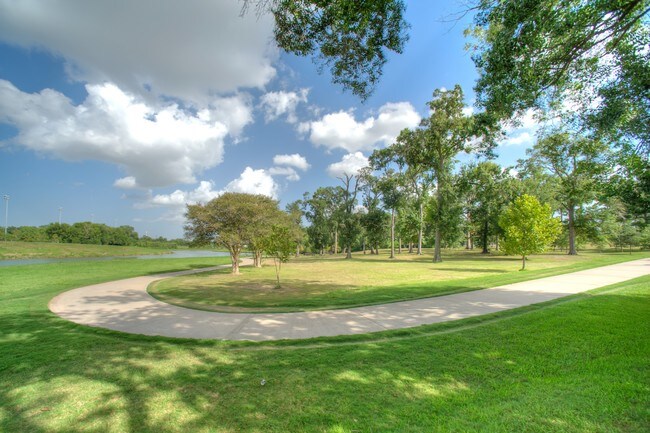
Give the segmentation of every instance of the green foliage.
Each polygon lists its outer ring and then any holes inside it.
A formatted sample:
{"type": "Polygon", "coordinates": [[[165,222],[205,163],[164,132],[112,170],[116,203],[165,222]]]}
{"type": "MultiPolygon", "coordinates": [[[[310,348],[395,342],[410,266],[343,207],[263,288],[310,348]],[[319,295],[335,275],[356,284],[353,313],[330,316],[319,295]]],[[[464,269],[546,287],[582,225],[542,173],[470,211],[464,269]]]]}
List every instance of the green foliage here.
{"type": "Polygon", "coordinates": [[[458,180],[458,190],[462,194],[466,218],[472,233],[478,233],[479,242],[483,249],[483,253],[488,253],[489,237],[499,233],[498,218],[503,208],[511,199],[515,192],[512,187],[512,178],[497,164],[488,161],[477,164],[470,164],[462,167],[458,180]]]}
{"type": "Polygon", "coordinates": [[[595,200],[608,172],[607,157],[608,147],[601,141],[575,135],[562,131],[552,131],[540,137],[532,149],[528,149],[529,160],[528,164],[542,168],[557,179],[554,182],[555,201],[568,212],[567,224],[569,247],[569,254],[577,254],[576,243],[576,209],[595,200]]]}
{"type": "Polygon", "coordinates": [[[339,224],[337,211],[339,199],[340,189],[332,187],[319,187],[311,196],[306,192],[302,201],[305,217],[310,224],[307,229],[307,233],[313,252],[322,254],[327,247],[331,245],[334,232],[338,229],[339,224]]]}
{"type": "Polygon", "coordinates": [[[542,253],[559,235],[562,230],[559,221],[551,215],[550,206],[540,204],[536,197],[526,195],[517,198],[502,214],[499,222],[505,233],[505,239],[503,243],[503,248],[506,254],[518,255],[522,257],[522,270],[525,269],[526,257],[532,254],[542,253]]]}
{"type": "Polygon", "coordinates": [[[405,6],[402,0],[380,0],[368,1],[346,0],[329,1],[315,0],[296,1],[292,0],[278,0],[272,3],[271,10],[275,19],[275,39],[279,46],[286,51],[301,56],[314,56],[322,66],[329,66],[333,82],[340,84],[365,101],[370,95],[381,76],[383,67],[386,62],[386,50],[401,53],[408,38],[406,31],[408,26],[403,17],[405,6]]]}
{"type": "Polygon", "coordinates": [[[650,95],[647,90],[650,73],[650,53],[647,49],[650,40],[647,16],[650,4],[649,0],[507,0],[503,1],[477,0],[475,26],[466,33],[474,36],[473,59],[481,75],[476,86],[478,105],[484,107],[493,118],[507,119],[532,107],[540,108],[545,111],[559,104],[565,96],[584,101],[599,101],[595,108],[584,105],[580,113],[583,123],[597,133],[642,144],[648,153],[650,95]]]}
{"type": "Polygon", "coordinates": [[[268,256],[273,257],[276,274],[277,286],[279,289],[281,286],[280,279],[280,275],[282,264],[287,262],[295,249],[295,243],[292,238],[291,227],[287,225],[276,225],[278,224],[272,226],[270,231],[264,241],[264,250],[268,256]]]}
{"type": "Polygon", "coordinates": [[[196,244],[204,244],[213,242],[228,249],[231,256],[233,274],[239,274],[239,257],[244,247],[249,244],[255,255],[259,259],[263,246],[263,242],[271,226],[270,222],[276,221],[283,214],[279,211],[277,201],[263,195],[257,195],[229,192],[222,195],[205,204],[188,205],[186,214],[187,222],[185,226],[186,236],[196,244]]]}
{"type": "Polygon", "coordinates": [[[30,226],[8,227],[8,240],[28,242],[51,242],[81,244],[154,247],[173,248],[183,243],[178,240],[168,240],[161,237],[154,240],[145,236],[140,238],[134,228],[130,226],[111,227],[103,224],[88,222],[78,222],[71,225],[67,224],[52,223],[48,225],[38,227],[30,226]]]}

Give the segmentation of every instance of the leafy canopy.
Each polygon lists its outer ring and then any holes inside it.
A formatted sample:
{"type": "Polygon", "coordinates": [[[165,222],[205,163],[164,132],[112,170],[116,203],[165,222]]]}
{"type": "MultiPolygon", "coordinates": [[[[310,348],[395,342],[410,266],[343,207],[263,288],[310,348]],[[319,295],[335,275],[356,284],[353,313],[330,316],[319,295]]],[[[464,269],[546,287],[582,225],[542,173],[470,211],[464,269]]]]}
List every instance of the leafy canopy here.
{"type": "Polygon", "coordinates": [[[648,13],[650,9],[650,0],[477,0],[474,8],[477,12],[473,28],[466,31],[475,38],[473,59],[480,73],[476,87],[477,103],[496,119],[508,119],[529,108],[540,108],[544,111],[561,103],[565,96],[577,96],[577,100],[591,102],[581,108],[581,119],[587,127],[598,133],[615,138],[624,138],[648,151],[650,132],[650,62],[648,13]]]}
{"type": "Polygon", "coordinates": [[[401,53],[408,38],[407,31],[409,26],[404,19],[405,6],[403,0],[244,0],[244,12],[251,3],[256,5],[258,12],[270,11],[275,19],[275,39],[279,47],[290,53],[300,56],[312,56],[321,68],[328,66],[331,73],[333,82],[339,84],[364,100],[371,95],[382,74],[383,67],[387,60],[387,51],[401,53]]]}
{"type": "Polygon", "coordinates": [[[502,246],[506,254],[522,256],[523,270],[525,267],[525,260],[527,256],[543,252],[561,233],[561,224],[556,218],[552,217],[550,206],[540,204],[536,197],[524,194],[516,199],[502,214],[499,222],[505,233],[505,239],[502,246]]]}

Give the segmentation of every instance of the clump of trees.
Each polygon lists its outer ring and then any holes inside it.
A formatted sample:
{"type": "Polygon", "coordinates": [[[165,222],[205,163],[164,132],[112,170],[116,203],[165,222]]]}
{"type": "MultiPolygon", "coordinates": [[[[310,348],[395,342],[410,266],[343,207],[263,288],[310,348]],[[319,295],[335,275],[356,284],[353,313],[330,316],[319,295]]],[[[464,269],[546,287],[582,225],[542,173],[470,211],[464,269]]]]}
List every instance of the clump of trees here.
{"type": "Polygon", "coordinates": [[[216,244],[229,250],[233,275],[240,275],[240,261],[242,253],[247,250],[251,252],[256,267],[261,267],[264,253],[273,257],[276,265],[277,285],[280,286],[280,274],[281,264],[287,261],[290,254],[296,251],[299,237],[297,233],[301,230],[294,206],[292,206],[293,213],[287,213],[279,209],[278,201],[263,195],[228,192],[206,203],[200,203],[187,206],[185,231],[188,238],[194,245],[216,244]]]}
{"type": "Polygon", "coordinates": [[[12,241],[35,242],[50,242],[84,244],[127,246],[137,246],[159,248],[175,248],[188,244],[183,239],[169,240],[163,237],[153,238],[146,236],[140,237],[132,226],[125,225],[117,227],[113,227],[98,223],[86,222],[78,222],[73,224],[57,223],[36,227],[32,226],[8,227],[7,234],[7,240],[12,241]]]}

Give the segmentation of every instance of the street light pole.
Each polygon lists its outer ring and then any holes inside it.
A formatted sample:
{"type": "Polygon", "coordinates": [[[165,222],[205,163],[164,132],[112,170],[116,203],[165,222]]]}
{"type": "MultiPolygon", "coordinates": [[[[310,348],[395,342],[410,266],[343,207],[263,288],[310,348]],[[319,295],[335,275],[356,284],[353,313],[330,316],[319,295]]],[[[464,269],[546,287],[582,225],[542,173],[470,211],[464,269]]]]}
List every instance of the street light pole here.
{"type": "Polygon", "coordinates": [[[5,221],[4,236],[4,240],[7,241],[8,221],[8,208],[9,204],[10,196],[5,194],[3,198],[5,202],[5,221]]]}

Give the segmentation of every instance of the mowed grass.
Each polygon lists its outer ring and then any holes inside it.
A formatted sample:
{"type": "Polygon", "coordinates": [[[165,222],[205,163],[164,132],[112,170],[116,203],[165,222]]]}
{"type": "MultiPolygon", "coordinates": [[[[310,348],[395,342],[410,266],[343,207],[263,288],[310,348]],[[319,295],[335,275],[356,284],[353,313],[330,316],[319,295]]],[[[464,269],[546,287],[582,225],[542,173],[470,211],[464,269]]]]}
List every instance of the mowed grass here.
{"type": "Polygon", "coordinates": [[[58,258],[108,257],[115,256],[128,256],[156,254],[163,254],[168,253],[171,251],[157,248],[149,248],[129,246],[95,245],[40,242],[19,242],[9,241],[7,242],[0,242],[0,260],[58,258]]]}
{"type": "Polygon", "coordinates": [[[392,260],[383,251],[379,256],[356,253],[350,261],[340,256],[302,257],[283,264],[281,274],[281,288],[276,288],[276,277],[272,260],[267,259],[263,268],[241,267],[242,275],[234,276],[226,270],[168,279],[153,283],[148,289],[149,293],[161,301],[190,308],[214,311],[247,312],[274,312],[351,307],[442,295],[486,288],[644,257],[649,257],[650,253],[637,252],[633,254],[585,252],[577,256],[569,256],[563,253],[538,255],[531,258],[525,272],[519,272],[521,259],[492,254],[484,255],[477,251],[446,251],[443,263],[432,263],[432,254],[427,250],[423,256],[403,254],[392,260]]]}
{"type": "Polygon", "coordinates": [[[330,432],[446,432],[457,431],[506,432],[646,432],[650,423],[650,367],[650,276],[545,304],[479,318],[372,335],[274,343],[236,343],[169,339],[130,335],[72,324],[48,312],[46,303],[61,291],[95,282],[214,264],[215,259],[161,259],[20,266],[0,270],[0,432],[330,432]]]}

